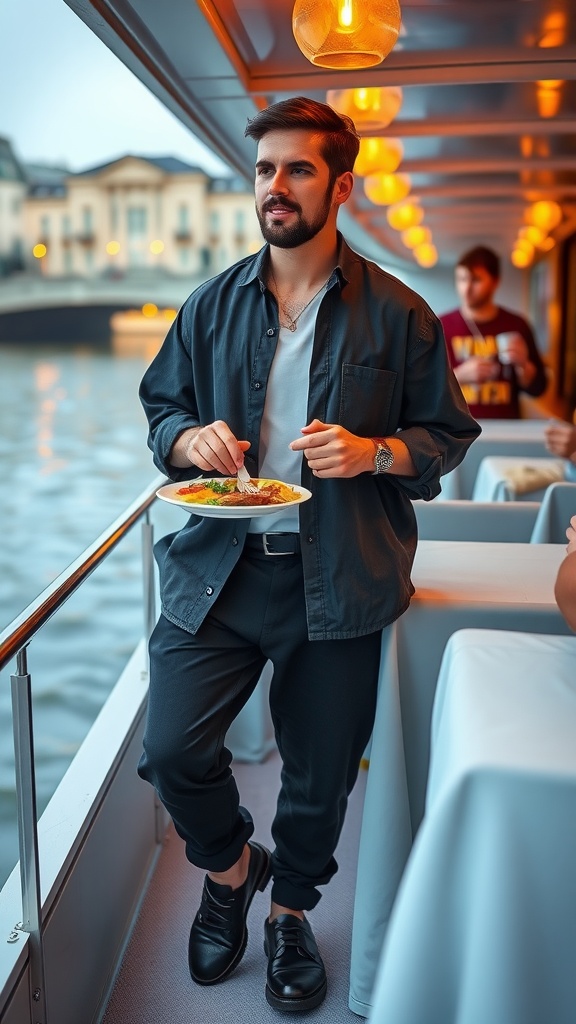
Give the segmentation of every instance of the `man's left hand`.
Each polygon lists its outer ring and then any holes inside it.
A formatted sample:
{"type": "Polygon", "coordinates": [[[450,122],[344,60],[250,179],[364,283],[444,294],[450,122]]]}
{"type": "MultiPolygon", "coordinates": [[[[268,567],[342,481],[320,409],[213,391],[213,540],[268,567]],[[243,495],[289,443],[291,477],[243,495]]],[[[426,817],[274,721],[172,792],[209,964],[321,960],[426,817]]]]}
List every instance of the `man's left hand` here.
{"type": "Polygon", "coordinates": [[[303,437],[290,442],[290,448],[294,451],[302,451],[314,475],[323,478],[339,477],[344,478],[354,477],[364,472],[373,472],[375,448],[372,439],[356,436],[338,424],[326,424],[315,418],[311,423],[302,428],[303,437]]]}

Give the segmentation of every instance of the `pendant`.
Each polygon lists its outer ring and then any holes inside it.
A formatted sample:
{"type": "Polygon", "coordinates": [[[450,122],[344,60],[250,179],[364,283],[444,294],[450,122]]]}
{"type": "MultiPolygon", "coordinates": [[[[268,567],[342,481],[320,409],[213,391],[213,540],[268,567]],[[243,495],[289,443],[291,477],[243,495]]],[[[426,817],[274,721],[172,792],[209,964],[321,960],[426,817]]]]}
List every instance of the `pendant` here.
{"type": "Polygon", "coordinates": [[[291,332],[295,332],[296,328],[297,330],[297,324],[295,320],[288,325],[288,328],[291,332]]]}

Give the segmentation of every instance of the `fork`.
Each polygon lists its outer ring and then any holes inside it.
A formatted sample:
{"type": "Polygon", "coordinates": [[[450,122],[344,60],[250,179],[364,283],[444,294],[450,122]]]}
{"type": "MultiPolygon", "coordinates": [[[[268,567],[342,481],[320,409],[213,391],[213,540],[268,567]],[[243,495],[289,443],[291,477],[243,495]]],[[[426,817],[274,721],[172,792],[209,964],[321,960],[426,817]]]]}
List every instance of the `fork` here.
{"type": "Polygon", "coordinates": [[[254,494],[258,492],[258,488],[252,481],[245,465],[243,465],[237,469],[237,488],[240,493],[245,493],[254,494]]]}

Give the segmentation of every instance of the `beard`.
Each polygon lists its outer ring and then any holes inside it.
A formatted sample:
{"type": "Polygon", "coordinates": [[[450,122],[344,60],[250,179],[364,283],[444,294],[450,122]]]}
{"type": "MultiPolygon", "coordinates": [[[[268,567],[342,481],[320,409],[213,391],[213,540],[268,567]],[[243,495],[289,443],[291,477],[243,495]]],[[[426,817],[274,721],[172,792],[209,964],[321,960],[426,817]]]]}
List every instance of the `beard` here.
{"type": "Polygon", "coordinates": [[[300,206],[288,200],[280,200],[270,197],[264,203],[260,211],[256,205],[256,212],[262,234],[266,242],[279,248],[295,248],[309,241],[317,235],[326,224],[331,208],[331,199],[332,189],[331,185],[325,196],[321,207],[313,219],[309,221],[304,218],[300,206]],[[295,212],[298,216],[298,220],[291,226],[279,221],[277,222],[266,219],[266,210],[278,207],[283,207],[295,212]]]}

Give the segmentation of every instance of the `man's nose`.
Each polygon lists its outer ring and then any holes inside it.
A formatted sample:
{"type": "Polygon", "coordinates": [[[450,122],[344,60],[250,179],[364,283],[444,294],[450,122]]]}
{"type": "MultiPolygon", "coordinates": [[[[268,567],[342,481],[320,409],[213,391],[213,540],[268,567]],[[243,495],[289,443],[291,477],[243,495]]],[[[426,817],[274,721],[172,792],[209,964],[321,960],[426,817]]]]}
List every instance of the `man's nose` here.
{"type": "Polygon", "coordinates": [[[282,194],[283,195],[287,194],[289,190],[282,172],[277,172],[272,180],[270,181],[268,191],[271,196],[282,194]]]}

